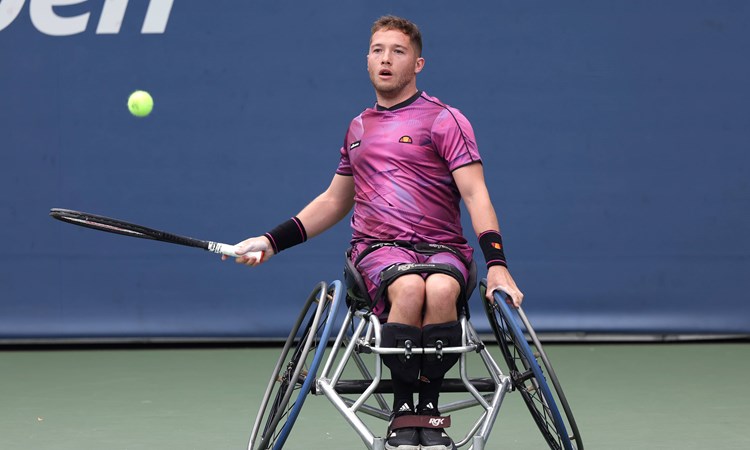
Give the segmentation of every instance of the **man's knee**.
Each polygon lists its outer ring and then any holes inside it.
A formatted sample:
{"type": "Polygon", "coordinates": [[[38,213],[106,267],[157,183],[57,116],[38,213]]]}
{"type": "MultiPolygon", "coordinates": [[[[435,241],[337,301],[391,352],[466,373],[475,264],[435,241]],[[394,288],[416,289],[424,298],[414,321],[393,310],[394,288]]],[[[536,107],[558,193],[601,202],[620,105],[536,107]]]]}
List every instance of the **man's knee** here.
{"type": "Polygon", "coordinates": [[[459,283],[454,277],[444,274],[432,274],[425,280],[425,290],[428,301],[431,301],[435,303],[442,303],[455,304],[456,301],[461,292],[461,287],[459,283]]]}
{"type": "Polygon", "coordinates": [[[388,296],[392,299],[398,299],[402,298],[411,300],[415,298],[419,298],[423,299],[425,294],[425,281],[421,276],[414,274],[408,274],[397,278],[388,286],[388,296]]]}
{"type": "Polygon", "coordinates": [[[401,276],[393,281],[388,288],[388,297],[391,307],[390,313],[393,317],[393,321],[416,325],[421,323],[421,318],[425,300],[425,282],[420,275],[413,274],[401,276]]]}
{"type": "Polygon", "coordinates": [[[425,323],[438,323],[456,320],[457,316],[457,302],[461,292],[461,287],[456,279],[450,276],[443,274],[435,274],[427,277],[425,290],[426,294],[425,323]]]}

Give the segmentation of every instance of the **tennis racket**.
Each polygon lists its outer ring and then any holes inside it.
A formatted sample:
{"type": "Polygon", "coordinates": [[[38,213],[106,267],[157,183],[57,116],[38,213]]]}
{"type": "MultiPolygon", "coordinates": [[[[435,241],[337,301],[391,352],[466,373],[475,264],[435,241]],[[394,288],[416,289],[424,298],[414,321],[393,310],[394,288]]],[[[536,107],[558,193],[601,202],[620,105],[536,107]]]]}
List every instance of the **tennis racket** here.
{"type": "MultiPolygon", "coordinates": [[[[232,257],[238,257],[236,246],[217,242],[201,240],[174,234],[111,218],[72,210],[53,208],[49,213],[53,218],[76,225],[106,232],[144,239],[148,239],[180,245],[205,249],[214,253],[226,255],[232,257]]],[[[260,262],[263,256],[262,251],[248,252],[243,256],[254,257],[260,262]]]]}

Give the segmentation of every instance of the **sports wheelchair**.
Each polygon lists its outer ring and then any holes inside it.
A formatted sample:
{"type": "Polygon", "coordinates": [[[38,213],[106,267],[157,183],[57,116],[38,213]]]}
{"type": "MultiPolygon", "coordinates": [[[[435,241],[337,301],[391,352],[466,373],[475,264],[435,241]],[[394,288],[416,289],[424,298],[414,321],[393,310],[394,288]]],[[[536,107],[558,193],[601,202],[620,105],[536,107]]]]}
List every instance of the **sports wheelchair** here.
{"type": "MultiPolygon", "coordinates": [[[[287,339],[270,378],[252,429],[248,450],[282,449],[309,393],[324,395],[360,437],[368,450],[383,450],[386,438],[374,433],[362,420],[363,414],[389,422],[391,409],[383,394],[392,393],[391,380],[383,378],[382,356],[388,354],[460,354],[457,366],[458,378],[445,378],[441,392],[468,392],[468,399],[441,404],[438,409],[444,414],[477,406],[481,412],[462,438],[453,432],[456,447],[477,450],[484,450],[506,393],[516,390],[520,393],[547,445],[554,450],[583,450],[583,444],[574,418],[556,375],[535,333],[522,309],[509,306],[503,293],[495,291],[494,302],[482,301],[490,325],[507,367],[507,374],[502,371],[490,354],[469,320],[468,306],[461,308],[459,318],[463,333],[461,346],[420,348],[403,347],[389,348],[381,346],[381,318],[372,312],[372,304],[361,276],[347,257],[344,277],[346,281],[320,282],[311,292],[287,339]],[[469,376],[467,359],[471,357],[479,359],[487,374],[482,377],[469,376]],[[351,360],[356,366],[357,379],[344,379],[345,369],[351,360]],[[346,313],[342,325],[336,327],[337,318],[344,309],[346,313]],[[331,347],[330,341],[336,329],[336,334],[331,347]]],[[[463,293],[467,301],[476,284],[476,266],[472,264],[470,279],[463,293]]],[[[483,300],[486,289],[486,279],[479,283],[483,300]]]]}

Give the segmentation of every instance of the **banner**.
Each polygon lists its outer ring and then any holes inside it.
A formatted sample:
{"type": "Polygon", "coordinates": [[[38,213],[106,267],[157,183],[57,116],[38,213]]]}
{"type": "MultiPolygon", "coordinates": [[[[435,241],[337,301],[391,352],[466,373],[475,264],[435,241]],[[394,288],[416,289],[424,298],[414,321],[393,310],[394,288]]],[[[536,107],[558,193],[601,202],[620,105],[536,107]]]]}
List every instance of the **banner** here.
{"type": "MultiPolygon", "coordinates": [[[[498,213],[511,272],[526,296],[525,309],[539,333],[600,334],[746,334],[750,332],[750,217],[748,80],[750,76],[748,7],[733,1],[585,2],[567,5],[556,2],[452,1],[381,3],[369,2],[0,0],[0,226],[6,241],[0,249],[0,340],[99,339],[267,338],[284,336],[315,283],[342,278],[344,254],[351,235],[347,218],[330,230],[256,268],[243,267],[206,252],[88,230],[51,220],[47,212],[54,207],[82,210],[198,238],[231,243],[262,234],[299,211],[331,182],[349,120],[376,102],[365,62],[372,21],[389,12],[412,19],[423,30],[425,66],[417,87],[462,111],[474,126],[493,203],[498,213]],[[154,111],[142,118],[132,116],[125,102],[135,89],[150,92],[154,111]]],[[[475,293],[472,319],[486,332],[480,300],[475,293]]],[[[473,227],[464,213],[464,233],[476,247],[473,227]]]]}

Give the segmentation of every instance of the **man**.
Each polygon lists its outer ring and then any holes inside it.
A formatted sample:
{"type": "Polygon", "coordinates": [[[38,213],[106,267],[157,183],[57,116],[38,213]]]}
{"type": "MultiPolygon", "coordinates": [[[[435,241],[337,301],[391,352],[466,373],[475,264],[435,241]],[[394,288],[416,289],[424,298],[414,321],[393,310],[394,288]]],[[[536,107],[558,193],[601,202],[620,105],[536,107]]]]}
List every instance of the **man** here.
{"type": "MultiPolygon", "coordinates": [[[[460,219],[459,201],[464,201],[487,262],[488,300],[495,289],[501,289],[509,294],[515,306],[521,305],[523,297],[507,269],[497,218],[484,181],[483,169],[470,123],[460,112],[417,89],[416,76],[424,69],[421,35],[416,25],[402,18],[387,16],[377,19],[372,28],[367,64],[369,75],[375,90],[377,105],[366,110],[351,122],[342,148],[339,166],[328,188],[294,217],[264,235],[248,239],[238,244],[243,255],[251,251],[264,251],[261,262],[250,256],[239,256],[236,262],[253,266],[266,261],[276,253],[318,235],[345,217],[354,208],[351,224],[353,229],[351,257],[364,279],[371,297],[378,301],[374,311],[388,318],[382,329],[382,347],[398,347],[410,340],[415,347],[430,347],[441,341],[444,346],[461,345],[461,328],[457,318],[457,300],[466,281],[473,252],[463,235],[460,219]],[[381,273],[397,264],[426,262],[451,265],[455,273],[411,273],[388,280],[388,284],[381,286],[381,273]],[[444,246],[443,251],[423,251],[434,243],[444,246]]],[[[392,374],[394,394],[393,417],[386,444],[388,450],[450,450],[457,447],[442,429],[394,426],[394,419],[414,415],[438,416],[438,395],[445,374],[457,360],[457,356],[404,358],[393,355],[382,357],[392,374]],[[415,407],[413,395],[417,384],[418,402],[415,407]]]]}

